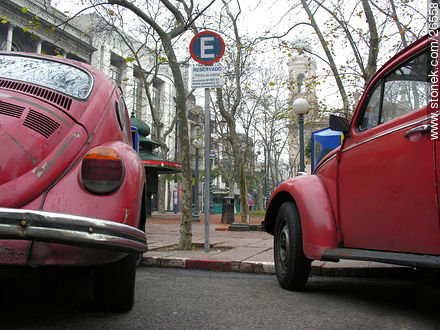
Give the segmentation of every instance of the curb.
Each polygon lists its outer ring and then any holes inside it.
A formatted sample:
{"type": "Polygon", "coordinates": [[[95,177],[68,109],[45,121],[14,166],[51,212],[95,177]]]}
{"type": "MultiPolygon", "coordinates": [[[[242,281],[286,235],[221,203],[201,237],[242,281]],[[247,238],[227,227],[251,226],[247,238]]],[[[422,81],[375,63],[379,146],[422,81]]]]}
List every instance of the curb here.
{"type": "MultiPolygon", "coordinates": [[[[144,257],[141,264],[143,266],[150,267],[194,269],[221,272],[230,272],[249,273],[275,275],[275,270],[274,262],[233,261],[228,261],[204,259],[151,257],[144,257]]],[[[310,276],[343,277],[385,278],[412,279],[416,277],[417,273],[412,267],[402,267],[398,266],[394,267],[340,267],[335,263],[328,267],[324,263],[320,265],[312,265],[310,273],[310,276]]]]}
{"type": "Polygon", "coordinates": [[[260,274],[275,274],[274,262],[263,262],[241,261],[227,261],[207,259],[174,258],[148,257],[144,257],[142,261],[143,266],[151,267],[174,268],[178,268],[195,269],[212,271],[227,272],[253,273],[260,274]]]}

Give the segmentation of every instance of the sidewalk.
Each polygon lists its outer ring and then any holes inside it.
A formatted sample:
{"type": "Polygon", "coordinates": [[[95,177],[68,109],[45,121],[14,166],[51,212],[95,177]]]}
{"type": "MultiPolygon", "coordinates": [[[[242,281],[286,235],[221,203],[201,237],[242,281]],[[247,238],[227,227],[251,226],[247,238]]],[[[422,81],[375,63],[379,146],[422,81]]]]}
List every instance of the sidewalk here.
{"type": "MultiPolygon", "coordinates": [[[[220,215],[210,215],[210,249],[208,253],[204,252],[204,231],[203,214],[200,223],[192,223],[193,234],[192,241],[195,248],[190,251],[177,250],[177,245],[179,241],[180,215],[168,214],[153,214],[153,218],[147,219],[146,229],[149,251],[144,254],[142,263],[144,266],[188,268],[205,270],[224,271],[247,272],[265,274],[275,274],[273,254],[273,236],[263,231],[236,231],[224,230],[225,226],[221,222],[220,215]]],[[[398,266],[372,262],[342,260],[338,263],[332,262],[314,261],[312,264],[311,275],[320,276],[334,276],[389,277],[407,277],[413,275],[413,269],[409,267],[398,266]]],[[[250,224],[255,225],[261,224],[262,218],[250,218],[250,224]]]]}

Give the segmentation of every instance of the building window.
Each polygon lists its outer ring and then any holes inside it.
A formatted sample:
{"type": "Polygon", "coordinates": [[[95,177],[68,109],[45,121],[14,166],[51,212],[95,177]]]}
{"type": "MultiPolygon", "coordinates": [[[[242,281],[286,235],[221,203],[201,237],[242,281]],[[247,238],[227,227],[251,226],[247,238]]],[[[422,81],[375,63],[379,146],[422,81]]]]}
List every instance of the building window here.
{"type": "Polygon", "coordinates": [[[305,75],[303,73],[299,73],[301,74],[298,74],[297,78],[298,92],[299,93],[303,92],[304,83],[305,75]]]}
{"type": "Polygon", "coordinates": [[[121,85],[121,72],[120,68],[116,67],[112,65],[110,67],[110,72],[109,74],[110,78],[114,80],[117,84],[117,85],[121,85]]]}
{"type": "Polygon", "coordinates": [[[119,56],[113,53],[111,53],[110,66],[110,70],[109,74],[110,78],[114,80],[116,84],[120,86],[122,81],[122,70],[124,63],[125,65],[125,60],[119,56]]]}

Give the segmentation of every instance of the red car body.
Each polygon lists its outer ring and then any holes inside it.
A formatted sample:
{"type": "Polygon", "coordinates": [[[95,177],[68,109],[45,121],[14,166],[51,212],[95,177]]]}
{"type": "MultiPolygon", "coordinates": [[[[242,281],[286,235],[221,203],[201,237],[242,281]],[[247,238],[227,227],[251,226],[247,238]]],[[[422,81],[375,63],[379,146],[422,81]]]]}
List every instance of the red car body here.
{"type": "Polygon", "coordinates": [[[415,42],[388,61],[374,76],[366,88],[350,123],[343,118],[330,116],[330,128],[344,132],[345,136],[342,145],[323,158],[312,175],[293,178],[280,185],[273,194],[266,212],[264,224],[265,230],[275,236],[275,264],[280,285],[288,289],[302,289],[307,281],[310,260],[323,260],[338,261],[342,259],[368,260],[419,267],[440,268],[440,235],[439,198],[440,163],[439,142],[437,138],[438,106],[438,30],[415,42]]]}
{"type": "MultiPolygon", "coordinates": [[[[96,268],[123,263],[130,259],[130,274],[116,275],[113,281],[120,282],[128,276],[134,289],[134,275],[133,260],[146,251],[144,190],[145,186],[145,171],[137,152],[131,147],[131,132],[127,110],[120,90],[113,81],[100,71],[88,65],[67,59],[31,54],[0,52],[0,264],[20,266],[92,266],[96,268]]],[[[131,309],[132,297],[128,297],[128,302],[121,309],[131,309]]]]}

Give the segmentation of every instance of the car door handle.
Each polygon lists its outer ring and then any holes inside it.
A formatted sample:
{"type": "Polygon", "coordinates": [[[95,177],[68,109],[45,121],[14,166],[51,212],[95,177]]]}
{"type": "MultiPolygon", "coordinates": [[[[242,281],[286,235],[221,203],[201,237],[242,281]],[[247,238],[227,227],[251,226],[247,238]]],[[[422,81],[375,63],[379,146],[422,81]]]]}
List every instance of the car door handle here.
{"type": "Polygon", "coordinates": [[[431,126],[429,125],[421,125],[416,127],[415,127],[409,130],[405,133],[405,137],[407,138],[412,135],[418,133],[419,133],[423,134],[431,131],[431,126]]]}

